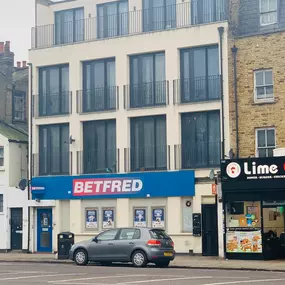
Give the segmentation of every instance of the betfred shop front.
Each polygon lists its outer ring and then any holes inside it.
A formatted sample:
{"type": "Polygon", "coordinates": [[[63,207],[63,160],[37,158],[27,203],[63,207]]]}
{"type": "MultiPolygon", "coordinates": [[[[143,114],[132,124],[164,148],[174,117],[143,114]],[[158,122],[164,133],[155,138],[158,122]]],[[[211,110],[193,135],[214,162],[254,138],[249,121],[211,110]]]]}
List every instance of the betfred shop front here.
{"type": "Polygon", "coordinates": [[[88,239],[107,229],[118,227],[149,227],[164,228],[170,235],[175,243],[176,252],[202,254],[202,233],[195,229],[193,234],[193,217],[201,217],[203,203],[206,208],[215,207],[215,197],[212,193],[212,184],[204,184],[195,185],[194,171],[174,171],[119,174],[106,174],[75,176],[34,177],[32,181],[32,197],[34,201],[33,214],[35,251],[57,251],[57,234],[66,231],[74,233],[76,242],[88,239]],[[54,206],[46,206],[51,205],[53,200],[54,206]]]}
{"type": "Polygon", "coordinates": [[[285,157],[274,157],[272,158],[253,158],[234,160],[225,160],[221,162],[221,171],[222,193],[224,212],[224,238],[226,258],[233,259],[274,259],[285,258],[285,220],[284,216],[285,200],[285,157]]]}

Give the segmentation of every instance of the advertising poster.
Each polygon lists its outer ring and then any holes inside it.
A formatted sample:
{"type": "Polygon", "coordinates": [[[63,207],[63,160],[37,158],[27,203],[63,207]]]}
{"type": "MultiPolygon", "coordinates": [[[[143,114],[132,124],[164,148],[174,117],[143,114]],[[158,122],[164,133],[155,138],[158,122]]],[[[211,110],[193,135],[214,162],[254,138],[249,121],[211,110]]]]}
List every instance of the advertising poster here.
{"type": "Polygon", "coordinates": [[[228,231],[226,237],[227,249],[227,253],[262,253],[262,240],[261,231],[259,230],[257,231],[228,231]]]}
{"type": "Polygon", "coordinates": [[[146,219],[146,210],[144,209],[135,209],[134,212],[134,226],[137,227],[145,227],[147,226],[146,219]]]}
{"type": "Polygon", "coordinates": [[[98,219],[97,210],[93,210],[95,209],[91,210],[86,210],[86,228],[89,229],[97,229],[98,227],[98,219]]]}
{"type": "Polygon", "coordinates": [[[165,220],[164,209],[162,208],[157,208],[152,210],[152,227],[155,228],[164,228],[165,226],[165,220]]]}
{"type": "Polygon", "coordinates": [[[103,229],[115,228],[114,227],[114,210],[112,209],[104,209],[103,212],[103,229]]]}

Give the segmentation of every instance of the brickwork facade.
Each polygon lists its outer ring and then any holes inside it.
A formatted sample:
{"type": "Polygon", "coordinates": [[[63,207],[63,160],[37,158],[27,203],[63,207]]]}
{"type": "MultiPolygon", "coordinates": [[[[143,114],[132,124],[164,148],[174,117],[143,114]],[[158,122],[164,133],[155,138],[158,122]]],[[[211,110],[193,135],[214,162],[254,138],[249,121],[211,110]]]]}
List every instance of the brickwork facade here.
{"type": "Polygon", "coordinates": [[[238,48],[237,55],[237,85],[238,107],[239,133],[239,143],[240,157],[256,156],[256,129],[261,128],[274,127],[276,132],[276,147],[285,147],[285,125],[284,121],[285,115],[285,54],[283,49],[285,42],[285,32],[278,32],[269,34],[238,38],[229,41],[229,50],[230,58],[229,62],[230,92],[231,143],[233,149],[236,153],[236,116],[235,107],[234,88],[233,55],[231,49],[234,45],[238,48]],[[261,69],[273,69],[274,101],[270,103],[255,103],[254,96],[254,71],[261,69]]]}

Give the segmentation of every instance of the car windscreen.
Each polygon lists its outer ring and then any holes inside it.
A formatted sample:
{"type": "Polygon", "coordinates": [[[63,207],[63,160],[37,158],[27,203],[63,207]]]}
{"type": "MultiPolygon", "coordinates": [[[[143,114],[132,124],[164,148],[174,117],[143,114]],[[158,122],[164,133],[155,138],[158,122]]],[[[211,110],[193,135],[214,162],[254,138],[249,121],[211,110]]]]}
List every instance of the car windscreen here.
{"type": "Polygon", "coordinates": [[[150,230],[150,234],[152,238],[157,239],[170,239],[170,238],[164,230],[155,229],[151,229],[153,230],[150,230]]]}

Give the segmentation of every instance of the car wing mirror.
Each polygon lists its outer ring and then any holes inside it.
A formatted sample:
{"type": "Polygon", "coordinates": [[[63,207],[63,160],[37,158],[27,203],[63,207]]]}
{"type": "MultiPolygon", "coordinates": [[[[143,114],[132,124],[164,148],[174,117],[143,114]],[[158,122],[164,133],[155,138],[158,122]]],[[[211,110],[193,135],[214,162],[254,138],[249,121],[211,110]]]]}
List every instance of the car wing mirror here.
{"type": "Polygon", "coordinates": [[[95,237],[93,238],[93,242],[98,243],[98,239],[99,238],[95,237]]]}

